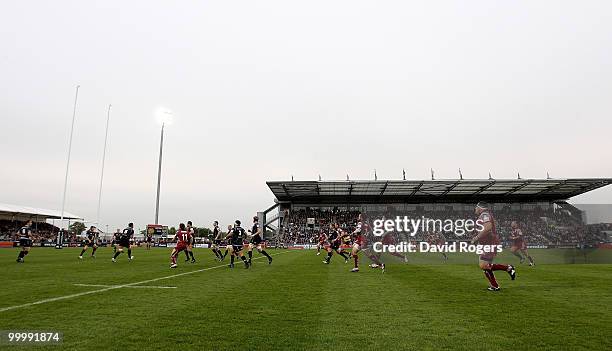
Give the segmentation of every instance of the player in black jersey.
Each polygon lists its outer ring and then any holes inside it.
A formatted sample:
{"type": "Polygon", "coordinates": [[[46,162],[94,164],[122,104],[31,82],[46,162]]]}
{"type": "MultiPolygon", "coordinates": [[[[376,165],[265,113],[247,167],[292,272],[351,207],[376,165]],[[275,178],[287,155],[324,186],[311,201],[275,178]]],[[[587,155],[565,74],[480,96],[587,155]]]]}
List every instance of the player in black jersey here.
{"type": "Polygon", "coordinates": [[[24,263],[24,258],[29,252],[32,246],[32,241],[31,237],[32,233],[31,231],[32,221],[28,221],[19,231],[19,242],[21,250],[16,261],[19,263],[24,263]]]}
{"type": "Polygon", "coordinates": [[[113,255],[115,254],[117,250],[117,246],[120,239],[121,234],[121,230],[119,229],[117,229],[115,233],[114,233],[112,237],[111,244],[113,251],[113,255]]]}
{"type": "Polygon", "coordinates": [[[188,262],[191,258],[191,263],[195,263],[196,261],[193,254],[193,247],[195,243],[195,230],[193,227],[192,221],[188,221],[186,230],[190,233],[188,245],[186,251],[185,249],[186,258],[187,258],[185,262],[188,262]]]}
{"type": "Polygon", "coordinates": [[[150,250],[152,245],[153,239],[153,233],[148,231],[147,229],[146,238],[146,247],[145,245],[146,250],[150,250]]]}
{"type": "Polygon", "coordinates": [[[340,255],[345,259],[345,263],[347,263],[349,259],[340,247],[342,238],[344,235],[340,235],[342,232],[338,225],[330,225],[330,232],[328,236],[329,244],[330,244],[327,250],[327,256],[323,262],[325,264],[329,264],[332,256],[334,252],[340,255]]]}
{"type": "Polygon", "coordinates": [[[246,237],[246,232],[241,226],[240,220],[236,220],[234,226],[225,238],[228,240],[228,246],[230,246],[230,255],[231,261],[229,267],[232,268],[234,267],[234,260],[236,256],[239,256],[244,263],[245,264],[245,268],[249,268],[249,264],[244,255],[243,250],[244,240],[246,237]]]}
{"type": "Polygon", "coordinates": [[[218,223],[218,221],[214,221],[213,224],[213,239],[211,247],[212,251],[215,255],[217,260],[221,261],[224,257],[220,250],[221,240],[222,242],[222,236],[218,223]]]}
{"type": "Polygon", "coordinates": [[[92,252],[91,257],[95,259],[95,253],[98,247],[97,243],[98,241],[98,234],[97,229],[95,226],[91,226],[89,230],[86,233],[86,239],[85,244],[79,256],[79,259],[83,259],[83,255],[90,246],[92,247],[92,252]]]}
{"type": "Polygon", "coordinates": [[[122,233],[120,233],[118,238],[117,245],[117,249],[112,259],[112,262],[116,262],[116,258],[123,252],[124,248],[127,248],[128,258],[130,261],[134,258],[131,253],[131,248],[130,244],[134,234],[133,223],[129,223],[127,228],[124,229],[122,233]]]}
{"type": "MultiPolygon", "coordinates": [[[[230,243],[226,238],[225,243],[225,251],[224,251],[222,260],[224,260],[228,253],[229,252],[231,251],[231,247],[230,243]]],[[[232,232],[233,228],[233,226],[232,225],[228,225],[228,227],[227,231],[228,235],[232,232]]]]}
{"type": "Polygon", "coordinates": [[[258,216],[253,216],[253,225],[250,231],[251,234],[248,251],[248,259],[249,265],[252,265],[252,254],[253,248],[256,248],[258,252],[268,258],[268,263],[271,264],[272,262],[272,258],[264,249],[264,242],[262,236],[262,230],[259,225],[258,216]]]}

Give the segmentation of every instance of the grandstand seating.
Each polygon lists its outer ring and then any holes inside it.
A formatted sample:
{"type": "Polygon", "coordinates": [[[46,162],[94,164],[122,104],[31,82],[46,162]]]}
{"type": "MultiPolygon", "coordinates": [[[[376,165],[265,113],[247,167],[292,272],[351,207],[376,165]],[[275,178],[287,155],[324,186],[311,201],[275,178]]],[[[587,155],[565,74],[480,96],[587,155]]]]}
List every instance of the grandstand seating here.
{"type": "MultiPolygon", "coordinates": [[[[545,210],[537,208],[530,210],[514,210],[507,208],[494,212],[498,231],[501,238],[507,242],[511,230],[510,225],[512,221],[518,221],[529,245],[556,246],[579,245],[592,245],[606,241],[604,230],[612,230],[612,224],[585,225],[572,212],[565,210],[545,210]]],[[[278,241],[285,245],[296,245],[314,243],[320,228],[325,228],[332,222],[350,230],[355,227],[359,211],[335,211],[326,209],[322,210],[315,208],[304,208],[286,212],[283,219],[282,230],[279,234],[278,241]],[[306,223],[308,218],[315,218],[315,226],[306,223]]],[[[368,218],[395,218],[395,216],[413,216],[417,218],[423,217],[435,219],[475,219],[473,211],[459,211],[450,209],[443,211],[434,211],[418,210],[411,212],[388,211],[372,212],[367,213],[368,218]]],[[[451,233],[445,233],[446,239],[451,241],[469,239],[470,235],[458,237],[451,233]]],[[[424,233],[418,233],[413,240],[425,240],[424,233]]]]}

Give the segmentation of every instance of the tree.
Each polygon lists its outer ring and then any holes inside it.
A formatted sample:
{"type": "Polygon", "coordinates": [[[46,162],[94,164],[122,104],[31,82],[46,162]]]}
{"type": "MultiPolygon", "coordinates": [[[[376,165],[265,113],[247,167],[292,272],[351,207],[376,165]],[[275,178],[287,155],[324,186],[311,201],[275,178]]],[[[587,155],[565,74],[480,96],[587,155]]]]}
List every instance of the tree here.
{"type": "Polygon", "coordinates": [[[74,233],[78,235],[82,233],[86,228],[85,224],[81,222],[76,221],[69,226],[69,230],[74,233]]]}
{"type": "Polygon", "coordinates": [[[197,236],[200,237],[206,237],[210,235],[211,234],[211,230],[208,228],[198,228],[197,231],[197,236]]]}
{"type": "Polygon", "coordinates": [[[174,227],[170,227],[168,231],[169,236],[175,236],[177,231],[175,227],[173,226],[174,227]]]}

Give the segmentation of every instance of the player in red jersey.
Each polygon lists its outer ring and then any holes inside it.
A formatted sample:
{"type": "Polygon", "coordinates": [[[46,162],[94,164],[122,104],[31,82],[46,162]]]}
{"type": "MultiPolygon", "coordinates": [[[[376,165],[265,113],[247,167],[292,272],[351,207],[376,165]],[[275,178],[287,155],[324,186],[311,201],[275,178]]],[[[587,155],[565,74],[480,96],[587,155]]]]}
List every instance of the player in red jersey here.
{"type": "MultiPolygon", "coordinates": [[[[385,245],[393,245],[397,244],[397,233],[391,231],[383,234],[382,239],[382,244],[385,245]]],[[[395,256],[403,260],[404,264],[408,262],[408,258],[406,253],[403,254],[399,252],[389,252],[390,255],[395,256]]]]}
{"type": "Polygon", "coordinates": [[[354,267],[350,272],[359,272],[359,264],[358,266],[359,257],[358,255],[361,250],[364,243],[364,238],[368,231],[368,225],[365,221],[361,213],[358,218],[359,220],[355,230],[351,234],[353,244],[352,246],[351,255],[354,260],[354,267]]]}
{"type": "Polygon", "coordinates": [[[522,264],[527,256],[529,262],[529,266],[534,266],[535,264],[533,258],[529,254],[527,250],[527,245],[523,234],[521,229],[516,221],[511,221],[511,228],[512,230],[509,238],[513,241],[511,249],[511,252],[520,259],[520,263],[522,264]]]}
{"type": "MultiPolygon", "coordinates": [[[[495,221],[489,209],[489,205],[483,202],[479,202],[476,206],[475,213],[478,217],[477,222],[483,226],[482,230],[478,231],[476,236],[472,239],[471,244],[493,245],[491,246],[498,245],[500,241],[495,226],[495,221]]],[[[500,287],[495,278],[494,271],[499,270],[504,270],[509,274],[512,280],[515,280],[516,274],[515,268],[511,265],[501,264],[494,264],[493,261],[496,254],[496,250],[491,250],[491,252],[486,252],[479,256],[479,266],[483,271],[490,284],[487,290],[492,291],[499,291],[500,287]]]]}
{"type": "MultiPolygon", "coordinates": [[[[446,244],[446,240],[445,242],[443,235],[440,233],[432,232],[428,235],[427,240],[430,245],[437,245],[441,246],[446,244]]],[[[448,259],[446,252],[441,252],[444,261],[445,263],[448,259]]]]}
{"type": "Polygon", "coordinates": [[[325,242],[326,243],[328,238],[324,231],[322,229],[318,237],[317,252],[317,254],[315,255],[319,256],[323,247],[324,250],[325,246],[325,242]]]}
{"type": "Polygon", "coordinates": [[[172,251],[170,256],[171,264],[170,268],[177,268],[177,258],[180,252],[186,250],[188,246],[191,241],[192,236],[190,232],[186,227],[184,223],[179,223],[179,229],[176,233],[174,240],[178,241],[177,242],[176,247],[172,251]]]}

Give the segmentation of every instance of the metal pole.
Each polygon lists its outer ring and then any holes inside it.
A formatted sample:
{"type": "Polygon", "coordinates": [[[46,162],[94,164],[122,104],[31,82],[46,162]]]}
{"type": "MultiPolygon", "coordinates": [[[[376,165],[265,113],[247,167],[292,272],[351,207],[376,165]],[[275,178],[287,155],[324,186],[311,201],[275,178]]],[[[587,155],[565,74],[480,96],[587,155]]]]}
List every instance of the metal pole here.
{"type": "Polygon", "coordinates": [[[162,123],[160,142],[159,162],[158,169],[157,190],[156,202],[155,223],[153,224],[159,224],[159,207],[160,191],[161,177],[162,163],[163,147],[164,129],[165,123],[162,123]]]}
{"type": "Polygon", "coordinates": [[[105,159],[107,144],[108,134],[110,115],[111,106],[109,103],[107,114],[106,129],[104,143],[102,162],[100,181],[99,188],[98,204],[97,208],[96,225],[97,227],[99,224],[100,212],[101,204],[101,200],[103,181],[104,172],[105,164],[105,159]]]}
{"type": "Polygon", "coordinates": [[[67,187],[68,177],[72,143],[74,127],[76,114],[76,109],[80,85],[77,85],[76,88],[72,120],[70,135],[69,140],[69,145],[67,159],[65,177],[63,196],[62,200],[61,219],[63,225],[65,206],[67,187]]]}

